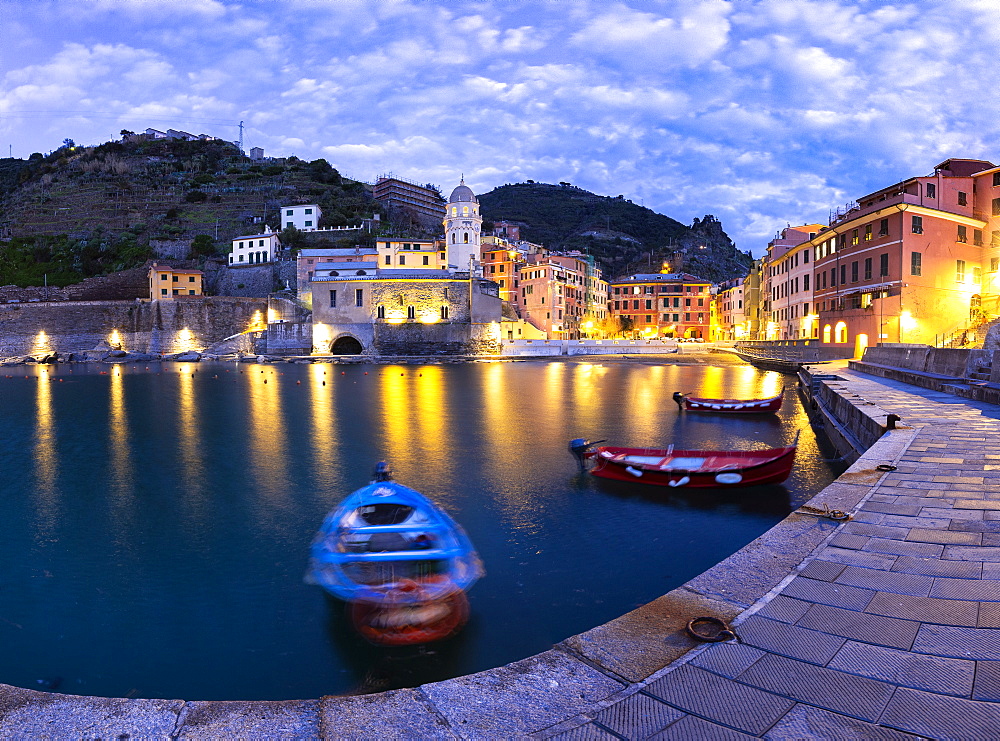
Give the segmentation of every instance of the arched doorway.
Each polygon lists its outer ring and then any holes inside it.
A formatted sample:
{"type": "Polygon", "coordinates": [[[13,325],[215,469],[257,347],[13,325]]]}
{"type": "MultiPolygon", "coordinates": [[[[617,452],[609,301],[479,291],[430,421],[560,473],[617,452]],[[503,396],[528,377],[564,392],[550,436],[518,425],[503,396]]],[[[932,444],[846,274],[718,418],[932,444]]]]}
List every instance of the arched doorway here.
{"type": "Polygon", "coordinates": [[[863,357],[865,350],[869,344],[868,334],[860,333],[856,336],[855,349],[855,358],[859,359],[863,357]]]}
{"type": "Polygon", "coordinates": [[[336,339],[332,344],[330,350],[331,354],[355,355],[362,354],[364,349],[361,343],[355,338],[347,334],[336,339]]]}

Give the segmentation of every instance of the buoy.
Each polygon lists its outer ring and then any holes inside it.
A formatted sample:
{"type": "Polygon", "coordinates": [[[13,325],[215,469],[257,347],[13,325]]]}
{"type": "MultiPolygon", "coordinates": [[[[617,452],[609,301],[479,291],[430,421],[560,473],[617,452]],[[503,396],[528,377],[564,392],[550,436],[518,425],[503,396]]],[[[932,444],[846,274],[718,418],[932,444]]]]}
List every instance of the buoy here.
{"type": "Polygon", "coordinates": [[[299,380],[300,381],[296,381],[297,386],[298,385],[301,385],[301,381],[299,380]]]}
{"type": "Polygon", "coordinates": [[[344,373],[342,370],[341,375],[345,375],[345,371],[344,373]]]}
{"type": "Polygon", "coordinates": [[[325,381],[324,382],[323,380],[322,385],[325,386],[325,381]]]}
{"type": "Polygon", "coordinates": [[[368,375],[368,372],[364,372],[364,375],[368,375]]]}
{"type": "Polygon", "coordinates": [[[263,382],[265,384],[269,383],[268,382],[266,378],[263,382]]]}

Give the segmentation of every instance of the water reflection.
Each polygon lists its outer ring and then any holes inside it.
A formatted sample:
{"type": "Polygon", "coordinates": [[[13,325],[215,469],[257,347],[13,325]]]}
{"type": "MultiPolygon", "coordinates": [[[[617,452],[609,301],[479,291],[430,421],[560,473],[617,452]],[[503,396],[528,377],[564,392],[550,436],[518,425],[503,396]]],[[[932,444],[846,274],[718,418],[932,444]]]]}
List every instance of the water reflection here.
{"type": "Polygon", "coordinates": [[[57,481],[59,472],[56,428],[52,400],[51,374],[48,366],[41,366],[34,380],[36,388],[35,400],[36,406],[34,444],[34,474],[35,484],[33,488],[37,504],[38,519],[41,537],[47,537],[55,526],[59,511],[57,481]]]}
{"type": "MultiPolygon", "coordinates": [[[[108,437],[109,455],[111,504],[117,519],[124,524],[129,520],[127,516],[134,498],[135,476],[135,468],[133,462],[132,434],[128,419],[125,395],[125,383],[121,366],[115,366],[110,370],[109,385],[109,418],[108,437]]],[[[127,527],[123,527],[115,541],[121,546],[129,544],[131,540],[127,527]]]]}
{"type": "Polygon", "coordinates": [[[283,423],[283,409],[280,385],[272,369],[253,366],[246,372],[248,387],[246,393],[249,422],[248,428],[249,444],[247,463],[252,466],[261,493],[265,495],[264,501],[271,505],[277,505],[290,496],[288,481],[288,449],[286,437],[289,428],[283,423]]]}
{"type": "Polygon", "coordinates": [[[309,399],[308,419],[311,424],[310,442],[313,462],[312,475],[318,491],[327,492],[333,491],[339,478],[335,464],[339,462],[337,451],[339,442],[335,420],[336,415],[332,398],[333,388],[327,384],[332,379],[328,374],[330,366],[323,364],[308,365],[307,376],[309,399]]]}

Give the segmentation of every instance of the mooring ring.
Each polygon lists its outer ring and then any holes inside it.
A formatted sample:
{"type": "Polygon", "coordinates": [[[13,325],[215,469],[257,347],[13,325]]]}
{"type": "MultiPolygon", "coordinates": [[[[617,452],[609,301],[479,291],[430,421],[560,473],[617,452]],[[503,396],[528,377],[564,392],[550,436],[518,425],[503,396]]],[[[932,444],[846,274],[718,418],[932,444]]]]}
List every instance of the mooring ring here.
{"type": "Polygon", "coordinates": [[[897,470],[897,466],[890,464],[880,464],[876,466],[876,470],[882,471],[889,472],[897,470]]]}
{"type": "Polygon", "coordinates": [[[689,621],[686,626],[686,632],[693,638],[700,641],[709,642],[721,642],[731,640],[739,640],[737,635],[731,630],[727,623],[718,618],[709,616],[697,617],[689,621]],[[711,626],[710,630],[706,632],[702,632],[698,630],[699,626],[707,627],[711,626]],[[711,628],[717,629],[712,633],[711,628]]]}

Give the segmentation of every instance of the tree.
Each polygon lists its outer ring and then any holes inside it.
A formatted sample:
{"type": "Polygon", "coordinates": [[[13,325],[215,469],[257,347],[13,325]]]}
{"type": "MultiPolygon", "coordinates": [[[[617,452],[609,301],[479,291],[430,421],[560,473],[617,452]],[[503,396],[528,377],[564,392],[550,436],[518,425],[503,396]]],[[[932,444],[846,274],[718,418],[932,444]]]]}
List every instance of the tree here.
{"type": "Polygon", "coordinates": [[[208,235],[202,234],[195,237],[192,243],[191,249],[193,255],[207,257],[216,254],[216,246],[212,237],[208,235]]]}
{"type": "Polygon", "coordinates": [[[74,140],[70,138],[63,139],[63,144],[62,148],[72,149],[76,147],[74,140]]]}
{"type": "Polygon", "coordinates": [[[204,202],[208,197],[205,192],[195,189],[194,189],[187,192],[185,196],[185,201],[192,203],[204,202]]]}

